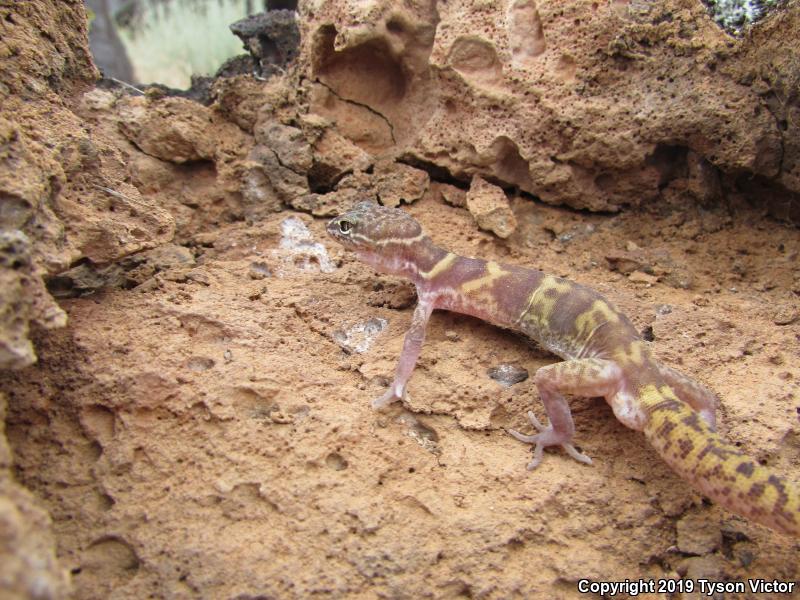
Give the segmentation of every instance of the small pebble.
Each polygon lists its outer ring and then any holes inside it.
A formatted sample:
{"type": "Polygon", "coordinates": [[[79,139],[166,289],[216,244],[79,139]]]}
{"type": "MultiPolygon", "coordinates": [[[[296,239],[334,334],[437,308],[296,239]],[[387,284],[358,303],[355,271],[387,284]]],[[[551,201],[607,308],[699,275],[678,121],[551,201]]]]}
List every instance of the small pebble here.
{"type": "Polygon", "coordinates": [[[506,363],[487,369],[487,375],[505,387],[509,387],[514,384],[519,383],[525,380],[530,376],[526,369],[510,364],[506,363]]]}
{"type": "Polygon", "coordinates": [[[639,283],[648,285],[652,285],[658,282],[658,277],[645,273],[641,271],[633,271],[629,276],[629,280],[634,283],[639,283]]]}
{"type": "Polygon", "coordinates": [[[786,305],[778,307],[773,317],[773,322],[777,325],[788,325],[800,318],[800,311],[796,308],[786,305]]]}
{"type": "Polygon", "coordinates": [[[249,277],[255,280],[261,280],[271,276],[271,272],[269,268],[265,263],[261,262],[255,262],[250,265],[248,273],[249,277]]]}

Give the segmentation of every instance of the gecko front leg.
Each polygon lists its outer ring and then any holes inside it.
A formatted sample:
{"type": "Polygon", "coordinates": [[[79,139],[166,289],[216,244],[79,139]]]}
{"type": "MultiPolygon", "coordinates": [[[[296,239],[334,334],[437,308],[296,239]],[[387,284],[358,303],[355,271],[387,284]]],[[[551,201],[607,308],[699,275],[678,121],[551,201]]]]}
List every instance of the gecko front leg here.
{"type": "Polygon", "coordinates": [[[402,352],[399,358],[394,379],[388,390],[380,397],[373,400],[371,405],[374,409],[379,410],[398,400],[402,400],[404,396],[406,385],[414,369],[424,341],[427,324],[430,316],[435,307],[434,298],[429,295],[420,294],[418,289],[418,302],[413,315],[411,325],[405,336],[402,352]]]}
{"type": "Polygon", "coordinates": [[[571,443],[575,430],[570,409],[563,395],[565,393],[589,397],[599,396],[612,397],[616,394],[623,380],[622,371],[616,363],[608,360],[588,358],[561,362],[540,368],[536,373],[534,379],[549,419],[549,423],[546,427],[538,421],[531,410],[527,416],[539,433],[528,435],[509,429],[510,434],[520,441],[535,445],[533,458],[527,466],[529,470],[535,469],[542,460],[544,448],[550,446],[560,446],[574,459],[586,464],[591,464],[591,459],[578,451],[571,443]]]}

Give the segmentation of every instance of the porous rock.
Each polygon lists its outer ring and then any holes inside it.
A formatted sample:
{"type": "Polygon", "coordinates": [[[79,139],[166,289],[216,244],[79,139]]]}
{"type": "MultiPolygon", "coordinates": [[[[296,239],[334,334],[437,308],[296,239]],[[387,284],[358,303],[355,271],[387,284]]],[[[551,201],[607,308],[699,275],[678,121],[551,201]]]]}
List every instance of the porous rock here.
{"type": "Polygon", "coordinates": [[[502,189],[475,175],[472,180],[470,188],[466,195],[466,206],[480,228],[489,231],[502,238],[507,238],[515,231],[517,224],[516,218],[502,189]]]}
{"type": "Polygon", "coordinates": [[[300,60],[307,60],[317,82],[310,91],[310,110],[336,122],[340,132],[376,155],[400,144],[405,155],[466,182],[476,174],[535,195],[545,202],[607,212],[659,198],[669,181],[689,179],[681,193],[705,202],[723,193],[742,192],[759,202],[778,196],[773,209],[785,215],[797,214],[800,178],[794,175],[800,156],[794,128],[797,101],[787,88],[796,59],[784,35],[796,24],[800,10],[795,5],[773,16],[751,37],[736,39],[716,25],[701,2],[607,3],[514,1],[508,5],[459,1],[435,5],[402,5],[384,0],[367,3],[349,1],[300,6],[304,33],[300,60]],[[768,54],[773,58],[766,69],[757,69],[768,54]]]}
{"type": "Polygon", "coordinates": [[[430,182],[430,178],[427,172],[402,163],[392,162],[382,162],[375,166],[374,183],[378,197],[384,206],[397,207],[403,202],[410,204],[421,198],[428,188],[430,182]]]}

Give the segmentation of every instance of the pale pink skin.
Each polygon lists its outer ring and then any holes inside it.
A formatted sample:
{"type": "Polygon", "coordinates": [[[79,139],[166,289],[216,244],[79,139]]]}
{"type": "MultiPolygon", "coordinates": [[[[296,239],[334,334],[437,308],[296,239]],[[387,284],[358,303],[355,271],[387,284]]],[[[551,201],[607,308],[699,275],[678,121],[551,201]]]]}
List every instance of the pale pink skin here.
{"type": "MultiPolygon", "coordinates": [[[[572,443],[575,427],[564,394],[592,397],[605,397],[619,420],[629,427],[641,431],[645,417],[640,411],[630,390],[630,378],[610,356],[612,350],[629,340],[638,338],[637,332],[624,316],[610,329],[582,340],[572,332],[578,307],[570,305],[570,296],[588,301],[603,297],[579,284],[558,280],[571,288],[565,296],[564,308],[550,319],[546,328],[520,322],[532,292],[536,290],[546,275],[540,271],[512,265],[500,265],[509,274],[509,286],[488,299],[463,293],[463,284],[474,280],[488,268],[486,260],[457,256],[433,278],[424,275],[450,253],[435,246],[411,217],[399,210],[386,208],[370,203],[360,203],[346,213],[330,221],[326,230],[332,237],[354,252],[360,260],[380,272],[406,278],[416,286],[418,299],[397,365],[394,380],[384,394],[372,401],[373,408],[381,409],[405,397],[407,384],[420,354],[428,321],[434,309],[444,309],[474,316],[493,324],[524,333],[566,360],[538,369],[534,378],[549,419],[548,426],[542,425],[530,411],[527,416],[538,433],[529,436],[510,429],[511,435],[526,443],[535,444],[534,455],[527,468],[533,469],[541,462],[544,447],[560,446],[576,460],[590,465],[591,459],[577,450],[572,443]],[[348,231],[342,231],[342,222],[346,222],[348,231]]],[[[648,376],[671,386],[680,397],[697,411],[713,429],[715,425],[716,395],[678,372],[651,360],[648,376]]]]}

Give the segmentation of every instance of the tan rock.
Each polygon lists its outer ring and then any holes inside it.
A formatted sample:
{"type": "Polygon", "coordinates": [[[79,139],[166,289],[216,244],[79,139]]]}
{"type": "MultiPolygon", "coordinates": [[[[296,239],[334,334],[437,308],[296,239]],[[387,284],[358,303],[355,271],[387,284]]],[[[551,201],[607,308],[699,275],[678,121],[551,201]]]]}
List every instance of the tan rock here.
{"type": "Polygon", "coordinates": [[[466,191],[452,185],[441,183],[436,183],[435,188],[439,193],[443,201],[452,206],[460,208],[464,208],[466,205],[466,191]]]}
{"type": "Polygon", "coordinates": [[[378,197],[384,206],[397,207],[403,202],[410,204],[421,198],[428,188],[430,181],[428,173],[405,164],[393,162],[382,162],[375,166],[373,181],[378,197]]]}
{"type": "Polygon", "coordinates": [[[325,188],[330,188],[345,174],[355,171],[366,171],[374,161],[373,157],[335,130],[328,128],[321,135],[314,145],[313,150],[313,166],[310,171],[309,176],[314,189],[325,188]]]}
{"type": "Polygon", "coordinates": [[[368,200],[376,200],[374,194],[370,195],[356,189],[345,187],[334,191],[323,194],[318,194],[314,193],[296,197],[289,202],[292,207],[319,217],[332,217],[340,214],[351,207],[359,201],[368,200]]]}
{"type": "MultiPolygon", "coordinates": [[[[301,55],[307,57],[319,84],[312,93],[311,111],[325,116],[357,144],[379,154],[400,144],[404,153],[460,177],[478,174],[517,188],[550,203],[607,212],[660,197],[666,181],[685,181],[684,188],[698,200],[718,198],[720,173],[746,173],[779,179],[779,186],[798,193],[800,154],[795,122],[784,105],[764,109],[763,100],[771,89],[778,98],[787,95],[779,82],[790,80],[796,57],[777,32],[790,31],[800,17],[796,11],[766,23],[758,41],[734,40],[711,20],[702,4],[678,2],[598,5],[575,0],[554,4],[521,0],[509,4],[459,1],[437,6],[435,11],[425,4],[399,6],[386,0],[367,3],[344,0],[332,3],[312,3],[300,9],[308,30],[301,55]],[[768,66],[761,70],[739,54],[758,56],[768,66]]],[[[750,178],[751,194],[764,201],[763,180],[750,178]]]]}
{"type": "Polygon", "coordinates": [[[629,280],[634,283],[649,285],[652,285],[658,282],[658,277],[641,271],[636,270],[630,273],[628,277],[629,280]]]}
{"type": "Polygon", "coordinates": [[[297,128],[285,125],[272,119],[267,119],[255,126],[254,137],[257,143],[265,146],[273,151],[277,157],[281,165],[297,173],[307,173],[311,167],[313,162],[311,146],[305,138],[303,131],[297,128]]]}
{"type": "Polygon", "coordinates": [[[210,160],[214,155],[214,143],[209,134],[210,110],[188,99],[172,97],[151,101],[143,97],[130,97],[118,104],[121,130],[142,152],[166,161],[180,164],[203,159],[210,160]]]}
{"type": "Polygon", "coordinates": [[[473,216],[480,228],[489,231],[502,238],[507,238],[515,231],[517,224],[516,218],[510,207],[508,200],[503,190],[479,177],[475,176],[472,180],[470,188],[466,195],[466,207],[473,216]]]}
{"type": "Polygon", "coordinates": [[[680,551],[689,554],[702,555],[714,552],[722,544],[722,537],[719,524],[709,519],[708,514],[697,514],[691,513],[680,519],[677,524],[677,546],[680,551]]]}

